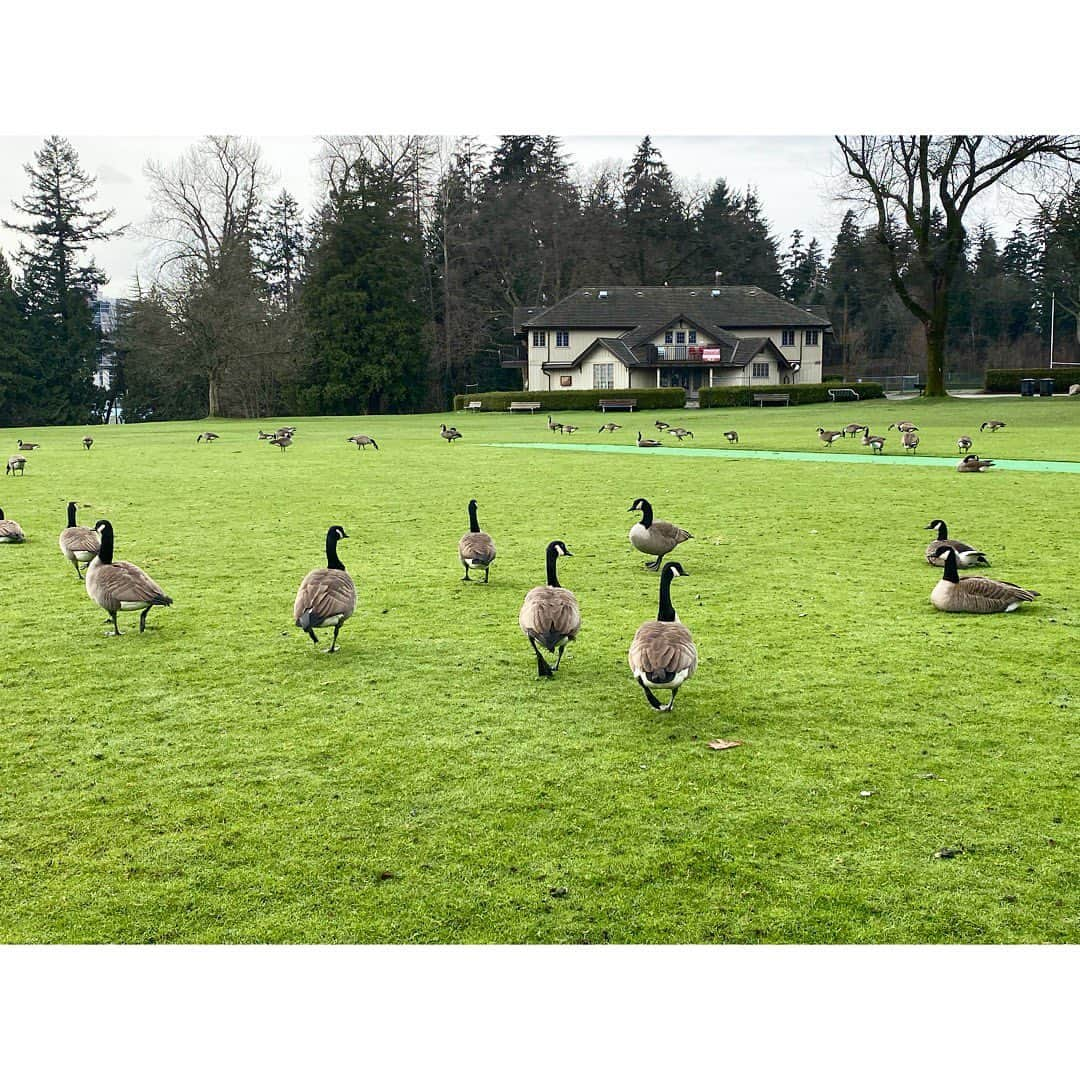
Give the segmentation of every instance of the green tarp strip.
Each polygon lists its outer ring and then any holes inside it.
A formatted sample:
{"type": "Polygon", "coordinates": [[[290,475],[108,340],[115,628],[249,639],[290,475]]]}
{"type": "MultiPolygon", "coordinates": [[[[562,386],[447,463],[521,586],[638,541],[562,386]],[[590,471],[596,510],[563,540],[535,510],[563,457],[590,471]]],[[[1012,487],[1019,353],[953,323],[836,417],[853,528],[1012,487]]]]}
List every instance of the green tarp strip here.
{"type": "MultiPolygon", "coordinates": [[[[861,454],[840,454],[823,451],[809,452],[771,451],[678,447],[639,448],[635,445],[608,445],[566,442],[562,443],[490,443],[482,445],[501,448],[522,448],[548,450],[609,453],[631,453],[640,455],[775,460],[809,462],[819,461],[879,465],[955,467],[961,458],[947,458],[918,455],[875,455],[868,451],[861,454]]],[[[1026,471],[1072,473],[1080,473],[1080,462],[1066,461],[1009,460],[994,456],[995,471],[1026,471]]]]}

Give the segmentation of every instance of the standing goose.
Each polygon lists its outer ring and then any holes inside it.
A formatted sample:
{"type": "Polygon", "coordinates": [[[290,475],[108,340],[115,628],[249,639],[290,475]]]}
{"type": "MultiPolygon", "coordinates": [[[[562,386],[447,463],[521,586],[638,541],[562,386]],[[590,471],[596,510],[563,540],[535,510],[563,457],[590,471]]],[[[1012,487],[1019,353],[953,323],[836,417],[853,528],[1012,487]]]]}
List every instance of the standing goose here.
{"type": "Polygon", "coordinates": [[[562,540],[551,541],[546,550],[547,585],[533,588],[527,593],[519,614],[519,625],[529,641],[537,658],[538,677],[552,677],[559,667],[567,643],[576,639],[581,623],[578,603],[573,593],[560,585],[556,572],[556,562],[559,555],[572,557],[562,540]],[[547,652],[554,654],[557,649],[558,657],[553,669],[540,651],[537,645],[542,645],[547,652]]]}
{"type": "Polygon", "coordinates": [[[334,632],[329,654],[335,651],[340,626],[355,612],[357,597],[354,583],[337,554],[337,541],[349,537],[341,525],[329,527],[326,537],[326,568],[315,568],[304,577],[296,595],[293,614],[295,625],[308,634],[317,646],[319,640],[314,633],[315,628],[333,626],[334,632]]]}
{"type": "Polygon", "coordinates": [[[891,430],[895,427],[900,432],[920,430],[912,423],[907,421],[890,424],[887,430],[891,430]]]}
{"type": "Polygon", "coordinates": [[[965,456],[957,466],[957,471],[963,473],[978,473],[987,471],[995,465],[994,461],[987,459],[981,459],[976,455],[970,454],[965,456]]]}
{"type": "Polygon", "coordinates": [[[1033,590],[1026,590],[1014,584],[973,575],[962,579],[958,576],[956,551],[943,545],[936,554],[944,560],[944,572],[942,578],[933,589],[930,598],[934,606],[941,611],[980,614],[1010,612],[1019,607],[1022,602],[1034,600],[1040,594],[1033,590]]]}
{"type": "Polygon", "coordinates": [[[861,440],[862,446],[871,446],[873,453],[878,454],[882,452],[886,437],[878,436],[872,436],[867,428],[865,430],[861,440]]]}
{"type": "Polygon", "coordinates": [[[926,525],[926,529],[938,529],[937,539],[929,544],[925,551],[927,562],[932,565],[944,567],[944,558],[938,555],[939,551],[947,547],[956,553],[958,566],[965,569],[978,565],[990,565],[984,553],[975,549],[965,542],[949,539],[947,524],[938,518],[926,525]]]}
{"type": "Polygon", "coordinates": [[[917,447],[920,441],[919,436],[912,431],[903,431],[901,435],[901,443],[904,448],[913,452],[917,452],[917,447]]]}
{"type": "Polygon", "coordinates": [[[21,451],[32,451],[40,448],[40,443],[25,442],[19,438],[18,443],[18,449],[21,451]]]}
{"type": "Polygon", "coordinates": [[[579,430],[579,427],[574,425],[565,424],[561,427],[564,434],[570,435],[579,430]]]}
{"type": "Polygon", "coordinates": [[[680,442],[687,436],[694,438],[693,432],[691,430],[680,427],[668,428],[668,434],[674,435],[680,442]]]}
{"type": "Polygon", "coordinates": [[[990,420],[980,425],[980,431],[987,430],[993,432],[1005,427],[1006,426],[1006,422],[999,420],[990,420]]]}
{"type": "Polygon", "coordinates": [[[612,433],[618,430],[623,426],[616,423],[609,422],[602,425],[597,433],[612,433]]]}
{"type": "Polygon", "coordinates": [[[279,435],[268,440],[269,444],[279,447],[283,454],[292,443],[292,437],[288,435],[279,435]]]}
{"type": "Polygon", "coordinates": [[[724,437],[731,443],[737,444],[739,441],[738,431],[733,429],[728,431],[723,432],[724,437]]]}
{"type": "Polygon", "coordinates": [[[291,438],[295,435],[297,428],[294,426],[282,426],[276,430],[275,435],[279,437],[286,436],[291,438]]]}
{"type": "Polygon", "coordinates": [[[108,612],[112,620],[114,636],[121,636],[116,618],[119,611],[140,611],[139,632],[144,632],[148,610],[154,606],[170,606],[173,602],[149,575],[131,562],[113,560],[114,544],[113,525],[103,518],[94,527],[99,534],[99,551],[90,563],[84,579],[87,593],[97,604],[108,612]]]}
{"type": "Polygon", "coordinates": [[[672,578],[688,575],[679,562],[672,562],[665,567],[661,575],[658,618],[641,623],[629,648],[628,663],[635,679],[642,688],[649,705],[656,711],[671,711],[679,687],[694,674],[697,664],[697,651],[690,632],[678,619],[672,604],[670,592],[672,578]],[[671,690],[671,698],[667,705],[662,705],[652,692],[655,688],[671,690]]]}
{"type": "Polygon", "coordinates": [[[87,436],[82,439],[82,443],[87,451],[92,447],[94,440],[91,436],[87,436]]]}
{"type": "Polygon", "coordinates": [[[853,423],[845,426],[842,430],[845,438],[849,435],[853,437],[861,433],[868,433],[868,426],[853,423]]]}
{"type": "Polygon", "coordinates": [[[217,433],[209,432],[202,432],[197,437],[197,443],[203,441],[210,443],[216,440],[220,437],[217,433]]]}
{"type": "Polygon", "coordinates": [[[67,526],[59,535],[59,546],[63,554],[73,565],[81,581],[82,577],[80,566],[89,564],[100,549],[100,536],[95,530],[85,527],[76,526],[76,502],[69,502],[67,509],[67,526]]]}
{"type": "Polygon", "coordinates": [[[441,424],[441,437],[447,440],[448,444],[453,442],[454,440],[462,438],[462,434],[455,427],[447,428],[445,424],[441,424]]]}
{"type": "Polygon", "coordinates": [[[470,531],[462,536],[459,542],[459,558],[465,569],[463,581],[472,580],[469,576],[469,568],[483,569],[485,574],[483,581],[487,583],[491,563],[496,559],[496,548],[490,535],[480,530],[477,517],[477,502],[473,498],[468,505],[470,531]]]}
{"type": "Polygon", "coordinates": [[[640,430],[637,434],[636,445],[640,448],[651,448],[663,446],[661,442],[657,440],[643,438],[640,430]]]}
{"type": "Polygon", "coordinates": [[[25,541],[25,535],[20,525],[15,521],[5,519],[3,509],[0,509],[0,543],[19,543],[25,541]]]}
{"type": "Polygon", "coordinates": [[[372,445],[375,450],[379,450],[377,442],[371,437],[365,434],[357,434],[350,437],[347,441],[356,444],[358,449],[365,450],[367,445],[372,445]]]}
{"type": "Polygon", "coordinates": [[[973,444],[971,438],[967,436],[960,436],[957,440],[957,448],[962,452],[970,450],[973,444]]]}
{"type": "Polygon", "coordinates": [[[647,569],[658,571],[665,555],[672,551],[676,546],[693,537],[689,532],[667,521],[654,519],[652,506],[646,499],[637,498],[627,512],[641,511],[642,515],[641,521],[635,524],[629,532],[629,538],[632,545],[641,552],[655,556],[655,560],[645,564],[647,569]]]}
{"type": "Polygon", "coordinates": [[[562,432],[563,428],[563,423],[553,421],[551,415],[548,415],[547,420],[547,427],[553,432],[562,432]]]}
{"type": "Polygon", "coordinates": [[[13,475],[17,472],[21,475],[23,475],[27,458],[20,455],[14,455],[8,459],[5,474],[9,474],[13,475]]]}
{"type": "Polygon", "coordinates": [[[658,430],[663,431],[667,430],[670,426],[669,424],[663,421],[657,420],[654,423],[654,425],[658,430]]]}
{"type": "Polygon", "coordinates": [[[817,430],[818,438],[826,445],[830,445],[843,436],[843,432],[838,430],[836,431],[827,431],[820,427],[817,430]]]}

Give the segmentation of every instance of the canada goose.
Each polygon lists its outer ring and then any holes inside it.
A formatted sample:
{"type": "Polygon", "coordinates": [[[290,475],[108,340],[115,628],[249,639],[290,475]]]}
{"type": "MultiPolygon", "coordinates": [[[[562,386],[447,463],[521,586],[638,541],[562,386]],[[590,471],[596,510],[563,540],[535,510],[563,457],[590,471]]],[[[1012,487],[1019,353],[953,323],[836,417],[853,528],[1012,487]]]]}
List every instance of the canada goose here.
{"type": "Polygon", "coordinates": [[[442,424],[440,433],[442,438],[446,439],[448,443],[452,443],[453,441],[462,437],[462,435],[455,427],[447,428],[445,424],[442,424]]]}
{"type": "Polygon", "coordinates": [[[830,445],[843,435],[842,431],[827,431],[820,427],[816,430],[820,440],[826,445],[830,445]]]}
{"type": "Polygon", "coordinates": [[[959,567],[966,569],[978,565],[990,565],[984,553],[961,541],[949,540],[946,522],[936,518],[924,528],[938,530],[937,539],[928,545],[925,552],[927,563],[936,566],[944,566],[944,559],[937,554],[943,548],[949,548],[956,553],[959,567]]]}
{"type": "Polygon", "coordinates": [[[895,427],[899,432],[912,431],[920,430],[912,422],[899,422],[894,424],[890,424],[887,430],[891,430],[895,427]]]}
{"type": "Polygon", "coordinates": [[[91,436],[87,436],[82,439],[82,443],[87,451],[92,447],[94,440],[91,436]]]}
{"type": "Polygon", "coordinates": [[[663,446],[660,441],[652,439],[644,439],[640,430],[637,434],[636,445],[640,448],[651,448],[663,446]]]}
{"type": "Polygon", "coordinates": [[[641,521],[635,524],[629,532],[629,538],[632,545],[641,552],[655,556],[655,561],[645,564],[647,569],[658,571],[665,555],[693,536],[687,531],[669,522],[654,519],[652,506],[646,499],[637,498],[627,512],[641,511],[642,515],[641,521]]]}
{"type": "Polygon", "coordinates": [[[261,429],[259,429],[257,438],[260,440],[269,440],[275,437],[275,433],[271,432],[265,432],[261,429]]]}
{"type": "Polygon", "coordinates": [[[140,611],[139,632],[144,632],[148,612],[152,606],[170,606],[173,602],[148,574],[130,562],[113,560],[114,546],[114,533],[112,523],[102,518],[94,526],[99,535],[99,551],[90,563],[84,579],[87,593],[97,604],[108,612],[112,620],[114,636],[121,636],[116,618],[119,611],[140,611]]]}
{"type": "Polygon", "coordinates": [[[668,428],[668,434],[674,435],[680,442],[687,436],[694,438],[693,432],[688,429],[680,427],[676,428],[668,428]]]}
{"type": "Polygon", "coordinates": [[[4,519],[4,511],[0,508],[0,543],[19,543],[24,541],[25,537],[24,533],[20,525],[16,521],[4,519]]]}
{"type": "Polygon", "coordinates": [[[277,429],[275,433],[278,437],[287,436],[291,438],[295,435],[297,428],[294,426],[282,426],[277,429]]]}
{"type": "Polygon", "coordinates": [[[21,451],[32,451],[40,448],[41,444],[37,443],[25,442],[19,438],[18,443],[18,449],[21,451]]]}
{"type": "Polygon", "coordinates": [[[862,446],[870,446],[876,455],[882,452],[886,437],[871,435],[868,428],[865,428],[861,441],[862,446]]]}
{"type": "Polygon", "coordinates": [[[23,474],[26,462],[26,458],[20,455],[14,455],[8,459],[5,473],[14,475],[17,471],[21,475],[23,474]]]}
{"type": "Polygon", "coordinates": [[[979,614],[1009,612],[1019,607],[1022,602],[1034,600],[1040,594],[1033,590],[1026,590],[1014,584],[974,575],[961,579],[957,571],[957,554],[952,548],[942,546],[936,554],[944,560],[944,574],[933,590],[930,597],[932,604],[941,611],[979,614]]]}
{"type": "Polygon", "coordinates": [[[990,420],[980,425],[980,431],[987,430],[993,432],[1005,427],[1006,426],[1006,422],[999,420],[990,420]]]}
{"type": "Polygon", "coordinates": [[[853,423],[845,426],[842,430],[844,437],[857,435],[861,432],[868,433],[868,426],[853,423]]]}
{"type": "Polygon", "coordinates": [[[485,573],[484,582],[487,583],[491,563],[496,559],[496,548],[490,535],[480,530],[477,517],[477,502],[473,498],[468,505],[470,531],[463,535],[459,542],[459,558],[465,570],[462,580],[470,580],[469,568],[483,569],[485,573]]]}
{"type": "Polygon", "coordinates": [[[905,449],[915,453],[920,440],[918,435],[911,431],[903,431],[901,434],[901,444],[905,449]]]}
{"type": "Polygon", "coordinates": [[[78,578],[82,579],[80,564],[88,564],[98,552],[100,548],[100,536],[95,530],[85,527],[76,526],[76,502],[69,502],[67,509],[67,526],[59,535],[59,546],[63,554],[74,565],[78,578]]]}
{"type": "Polygon", "coordinates": [[[1071,384],[1068,390],[1067,396],[1073,396],[1080,395],[1080,383],[1076,384],[1071,384]]]}
{"type": "Polygon", "coordinates": [[[270,445],[274,445],[280,448],[280,449],[283,454],[292,443],[292,437],[288,435],[280,435],[268,440],[270,445]]]}
{"type": "Polygon", "coordinates": [[[670,427],[670,425],[664,421],[656,420],[653,425],[660,431],[664,431],[670,427]]]}
{"type": "Polygon", "coordinates": [[[353,581],[338,557],[337,550],[338,541],[349,537],[341,525],[329,527],[326,537],[326,568],[315,568],[304,577],[296,595],[293,614],[295,625],[309,635],[314,643],[319,644],[313,629],[333,625],[334,633],[329,653],[336,651],[336,644],[340,627],[354,613],[356,606],[356,593],[353,581]]]}
{"type": "Polygon", "coordinates": [[[373,438],[365,434],[356,434],[348,439],[347,441],[355,443],[360,450],[365,450],[367,445],[372,445],[377,450],[379,449],[378,445],[373,438]]]}
{"type": "Polygon", "coordinates": [[[961,452],[972,449],[972,439],[967,436],[960,436],[957,440],[957,447],[961,452]]]}
{"type": "Polygon", "coordinates": [[[556,572],[556,562],[559,555],[572,557],[562,540],[555,540],[548,545],[546,551],[547,585],[533,588],[527,593],[519,613],[519,625],[528,639],[537,659],[538,677],[552,677],[559,667],[567,643],[576,639],[581,623],[579,607],[574,593],[560,586],[556,572]],[[541,653],[538,644],[550,653],[559,652],[553,669],[541,653]]]}
{"type": "Polygon", "coordinates": [[[559,422],[554,422],[549,414],[547,420],[547,427],[553,432],[562,432],[563,428],[563,424],[559,422]]]}
{"type": "Polygon", "coordinates": [[[567,424],[562,426],[562,430],[564,434],[570,435],[579,430],[579,427],[577,426],[567,424]]]}
{"type": "Polygon", "coordinates": [[[688,575],[679,562],[671,562],[664,568],[660,581],[658,614],[656,620],[648,620],[640,625],[629,649],[628,662],[635,679],[642,688],[650,706],[656,711],[671,711],[679,687],[694,674],[697,664],[697,651],[690,632],[678,619],[671,601],[670,589],[672,578],[688,575]],[[653,689],[670,689],[671,698],[667,705],[662,705],[652,692],[653,689]]]}
{"type": "Polygon", "coordinates": [[[617,430],[620,430],[622,426],[616,423],[609,422],[602,425],[598,431],[598,433],[612,433],[617,430]]]}
{"type": "Polygon", "coordinates": [[[202,432],[197,437],[197,443],[203,441],[210,443],[216,440],[220,437],[218,434],[211,432],[202,432]]]}
{"type": "Polygon", "coordinates": [[[733,443],[737,444],[739,441],[739,436],[737,431],[733,429],[722,433],[729,443],[733,443]]]}
{"type": "Polygon", "coordinates": [[[957,464],[957,471],[963,473],[978,473],[985,472],[996,465],[992,460],[979,458],[978,455],[968,454],[957,464]]]}

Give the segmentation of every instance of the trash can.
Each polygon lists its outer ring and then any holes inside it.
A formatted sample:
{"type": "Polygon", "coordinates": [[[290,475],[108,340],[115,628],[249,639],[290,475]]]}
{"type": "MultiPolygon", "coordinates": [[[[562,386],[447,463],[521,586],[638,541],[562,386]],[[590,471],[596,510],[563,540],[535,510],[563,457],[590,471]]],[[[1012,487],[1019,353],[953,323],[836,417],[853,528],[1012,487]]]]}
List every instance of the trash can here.
{"type": "Polygon", "coordinates": [[[1053,396],[1054,388],[1054,378],[1044,378],[1039,380],[1039,390],[1040,396],[1053,396]]]}
{"type": "Polygon", "coordinates": [[[1032,378],[1025,378],[1020,381],[1020,390],[1021,396],[1029,397],[1035,395],[1036,384],[1036,380],[1032,378]]]}

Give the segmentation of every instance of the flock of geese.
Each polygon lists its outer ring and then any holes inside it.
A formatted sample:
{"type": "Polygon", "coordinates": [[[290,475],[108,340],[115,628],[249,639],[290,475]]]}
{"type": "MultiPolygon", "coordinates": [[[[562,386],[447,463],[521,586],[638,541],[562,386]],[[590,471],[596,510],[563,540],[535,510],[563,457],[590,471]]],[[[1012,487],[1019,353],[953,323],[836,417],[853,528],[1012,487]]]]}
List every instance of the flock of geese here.
{"type": "MultiPolygon", "coordinates": [[[[827,430],[820,427],[816,429],[820,442],[829,447],[839,439],[861,435],[861,444],[871,449],[874,454],[882,453],[887,436],[871,435],[868,425],[852,423],[837,431],[827,430]]],[[[973,443],[971,436],[961,435],[955,440],[958,450],[965,455],[957,465],[957,471],[963,473],[987,471],[995,465],[994,461],[966,452],[971,450],[973,443]]],[[[920,442],[919,429],[912,421],[903,421],[890,424],[887,430],[895,429],[899,432],[901,446],[911,454],[915,454],[920,442]]],[[[989,420],[980,425],[980,430],[993,432],[1007,426],[1002,420],[989,420]]]]}

